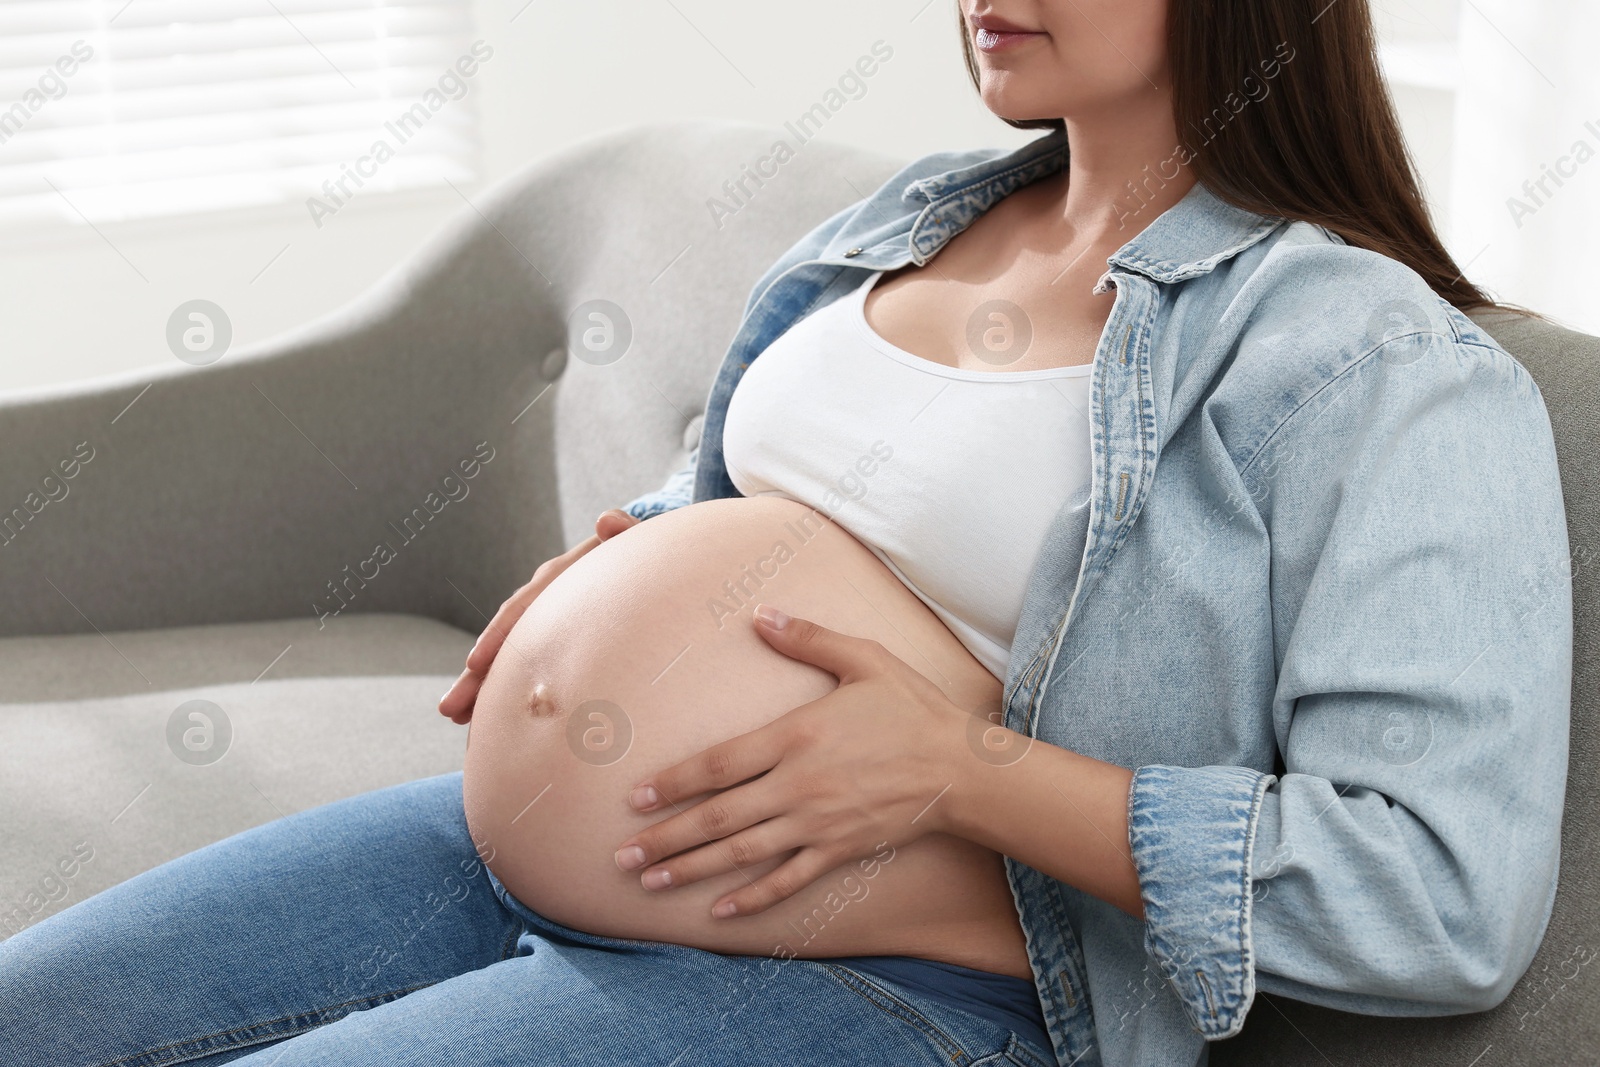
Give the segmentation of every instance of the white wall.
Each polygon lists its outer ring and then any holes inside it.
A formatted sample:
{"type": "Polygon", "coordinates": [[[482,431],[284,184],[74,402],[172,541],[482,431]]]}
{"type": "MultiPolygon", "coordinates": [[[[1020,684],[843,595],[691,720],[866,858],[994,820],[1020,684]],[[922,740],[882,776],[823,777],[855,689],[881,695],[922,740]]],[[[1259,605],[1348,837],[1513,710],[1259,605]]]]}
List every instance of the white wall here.
{"type": "Polygon", "coordinates": [[[1600,335],[1600,300],[1596,300],[1595,248],[1600,245],[1600,72],[1592,53],[1600,35],[1600,5],[1593,0],[1374,0],[1405,129],[1421,167],[1440,232],[1463,271],[1496,298],[1530,307],[1579,330],[1600,335]]]}
{"type": "MultiPolygon", "coordinates": [[[[1020,145],[1031,136],[1003,125],[983,108],[965,80],[950,0],[868,5],[832,0],[796,5],[753,5],[726,0],[679,0],[661,4],[606,0],[559,6],[547,0],[473,0],[478,35],[496,50],[476,75],[469,98],[479,111],[487,183],[596,130],[654,117],[717,116],[777,124],[805,109],[880,38],[895,50],[860,100],[852,101],[828,125],[825,136],[911,156],[958,145],[1020,145]]],[[[317,229],[303,204],[90,227],[62,224],[0,234],[0,389],[24,388],[172,361],[165,338],[166,319],[178,304],[200,297],[218,303],[233,321],[235,349],[335,309],[375,280],[454,211],[465,209],[460,196],[446,185],[440,191],[361,195],[317,229]]],[[[469,198],[484,186],[462,187],[469,198]]]]}
{"type": "MultiPolygon", "coordinates": [[[[726,0],[673,0],[669,3],[605,0],[559,6],[549,0],[473,0],[478,35],[496,50],[475,78],[470,99],[481,120],[485,182],[492,183],[537,157],[597,130],[639,120],[716,115],[777,125],[811,106],[879,38],[895,50],[861,99],[852,101],[827,125],[824,136],[910,157],[948,147],[1019,145],[1037,134],[1008,128],[982,108],[963,70],[952,0],[898,0],[876,3],[816,0],[803,4],[752,4],[726,0]]],[[[0,235],[0,389],[25,388],[169,362],[164,325],[178,303],[201,297],[223,306],[233,322],[235,348],[327,313],[369,285],[463,203],[449,186],[433,191],[359,196],[318,230],[302,204],[89,227],[58,223],[0,235]]],[[[1454,92],[1410,85],[1396,91],[1433,202],[1449,206],[1452,190],[1454,92]]],[[[1383,24],[1389,39],[1431,41],[1455,24],[1456,0],[1379,0],[1383,24]]],[[[1538,291],[1501,294],[1539,305],[1538,291]]],[[[461,191],[475,197],[483,182],[461,191]]]]}

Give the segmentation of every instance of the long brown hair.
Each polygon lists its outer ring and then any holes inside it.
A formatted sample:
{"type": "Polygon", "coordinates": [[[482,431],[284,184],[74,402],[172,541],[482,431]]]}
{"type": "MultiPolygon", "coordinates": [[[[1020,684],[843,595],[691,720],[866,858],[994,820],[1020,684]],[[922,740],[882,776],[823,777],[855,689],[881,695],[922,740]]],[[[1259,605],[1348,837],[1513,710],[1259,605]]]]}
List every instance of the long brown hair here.
{"type": "MultiPolygon", "coordinates": [[[[1435,231],[1378,62],[1370,10],[1366,0],[1169,0],[1168,40],[1175,120],[1196,178],[1221,200],[1261,215],[1315,223],[1340,236],[1348,244],[1381,253],[1413,269],[1441,297],[1461,310],[1493,307],[1522,310],[1497,302],[1465,277],[1435,231]]],[[[958,4],[965,62],[975,88],[981,81],[964,13],[958,4]]],[[[1064,119],[1003,120],[1020,129],[1062,129],[1064,119]]]]}

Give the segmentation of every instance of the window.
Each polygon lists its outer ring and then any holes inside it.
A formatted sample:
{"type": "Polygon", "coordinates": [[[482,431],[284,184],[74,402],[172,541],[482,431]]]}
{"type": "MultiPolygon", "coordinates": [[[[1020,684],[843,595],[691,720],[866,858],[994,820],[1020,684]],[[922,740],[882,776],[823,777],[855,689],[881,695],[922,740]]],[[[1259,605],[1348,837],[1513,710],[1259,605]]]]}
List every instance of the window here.
{"type": "Polygon", "coordinates": [[[1593,45],[1600,36],[1600,5],[1591,0],[1376,0],[1374,7],[1385,34],[1384,62],[1413,146],[1428,182],[1437,222],[1459,268],[1494,296],[1528,306],[1584,332],[1600,333],[1591,271],[1578,266],[1589,262],[1600,236],[1600,161],[1600,123],[1593,45]]]}
{"type": "Polygon", "coordinates": [[[47,219],[97,222],[301,201],[317,222],[361,195],[475,179],[478,162],[475,110],[479,68],[494,52],[471,38],[466,0],[0,0],[0,224],[47,219]]]}

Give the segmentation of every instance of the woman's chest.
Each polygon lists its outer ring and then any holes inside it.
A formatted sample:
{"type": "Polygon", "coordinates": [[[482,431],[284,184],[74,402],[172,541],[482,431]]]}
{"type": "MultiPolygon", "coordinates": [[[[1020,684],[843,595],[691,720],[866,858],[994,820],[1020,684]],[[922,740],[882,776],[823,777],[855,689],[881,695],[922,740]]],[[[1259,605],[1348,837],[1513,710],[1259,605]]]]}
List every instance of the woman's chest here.
{"type": "Polygon", "coordinates": [[[911,265],[886,273],[871,290],[862,310],[870,327],[892,344],[948,366],[983,371],[1025,371],[1091,364],[1114,303],[1115,291],[1094,292],[1112,248],[1078,247],[1041,233],[1033,233],[1021,222],[1006,227],[1001,206],[955,237],[922,267],[911,265]]]}
{"type": "Polygon", "coordinates": [[[941,279],[936,275],[911,278],[903,276],[884,278],[868,301],[865,315],[877,333],[897,346],[921,354],[924,358],[957,368],[997,372],[1038,370],[1091,364],[1110,309],[1112,296],[1096,297],[1092,306],[1045,282],[1026,290],[993,283],[967,283],[941,279]]]}
{"type": "Polygon", "coordinates": [[[872,283],[870,277],[861,287],[795,325],[751,363],[729,402],[723,432],[723,458],[735,488],[744,496],[779,495],[820,508],[896,568],[901,579],[993,644],[990,667],[1000,673],[1035,557],[1053,518],[1072,493],[1090,479],[1089,367],[1006,372],[964,370],[940,365],[876,339],[859,317],[859,301],[872,283]]]}

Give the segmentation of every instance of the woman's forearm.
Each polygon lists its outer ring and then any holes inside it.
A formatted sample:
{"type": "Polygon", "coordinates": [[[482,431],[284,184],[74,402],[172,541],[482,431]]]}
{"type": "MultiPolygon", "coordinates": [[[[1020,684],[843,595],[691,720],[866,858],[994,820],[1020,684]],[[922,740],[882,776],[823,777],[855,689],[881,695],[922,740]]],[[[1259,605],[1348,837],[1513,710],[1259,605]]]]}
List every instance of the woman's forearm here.
{"type": "Polygon", "coordinates": [[[1128,798],[1133,772],[1035,739],[1021,758],[1004,766],[973,757],[962,738],[954,742],[963,746],[954,762],[957,776],[938,804],[947,806],[941,822],[952,832],[1119,907],[1137,918],[1144,918],[1139,879],[1129,845],[1128,798]]]}

